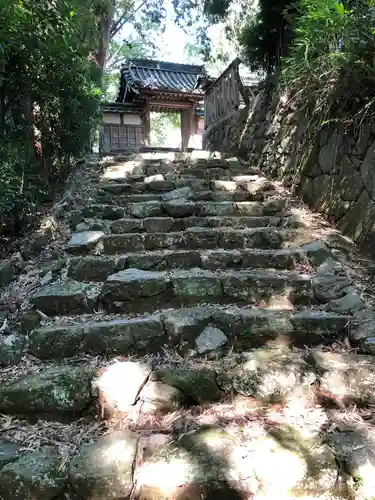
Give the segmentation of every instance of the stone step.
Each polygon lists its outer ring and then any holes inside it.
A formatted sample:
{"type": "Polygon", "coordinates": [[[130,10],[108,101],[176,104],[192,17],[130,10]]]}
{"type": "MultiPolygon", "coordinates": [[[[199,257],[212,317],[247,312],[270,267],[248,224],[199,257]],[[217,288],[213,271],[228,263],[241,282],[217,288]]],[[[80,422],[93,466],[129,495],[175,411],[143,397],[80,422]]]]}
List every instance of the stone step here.
{"type": "MultiPolygon", "coordinates": [[[[235,192],[217,191],[207,190],[205,191],[199,191],[192,194],[189,199],[193,201],[213,201],[217,202],[226,201],[238,202],[249,201],[264,201],[264,194],[261,192],[252,193],[244,190],[239,190],[235,192]]],[[[163,201],[162,199],[163,195],[156,193],[128,194],[114,195],[106,193],[101,193],[100,190],[94,199],[96,203],[111,204],[122,206],[126,206],[132,203],[139,203],[151,201],[163,201]]]]}
{"type": "Polygon", "coordinates": [[[155,193],[161,193],[171,191],[178,188],[185,187],[189,187],[196,191],[211,190],[215,191],[234,192],[240,190],[252,193],[260,191],[269,191],[275,189],[275,185],[264,177],[256,176],[243,176],[231,181],[214,180],[210,181],[202,179],[194,179],[182,176],[177,178],[167,179],[161,174],[146,178],[141,181],[136,181],[131,183],[103,182],[99,185],[100,192],[113,195],[128,194],[155,193]]]}
{"type": "Polygon", "coordinates": [[[40,327],[33,331],[30,336],[29,353],[41,359],[49,359],[68,358],[80,354],[103,355],[125,355],[149,353],[154,352],[166,345],[175,346],[186,342],[192,350],[197,348],[197,340],[207,326],[220,329],[226,338],[224,349],[234,348],[239,350],[259,347],[271,341],[284,342],[286,337],[294,345],[305,345],[310,346],[335,341],[345,330],[349,318],[342,315],[309,309],[295,313],[289,310],[280,310],[252,308],[206,306],[169,310],[148,316],[140,316],[130,319],[119,318],[98,321],[94,315],[86,317],[83,323],[64,323],[64,317],[59,322],[40,327]]]}
{"type": "MultiPolygon", "coordinates": [[[[297,230],[280,229],[270,227],[260,228],[233,229],[228,227],[212,228],[191,227],[179,232],[147,233],[130,233],[107,235],[102,235],[100,244],[102,248],[96,249],[95,253],[102,253],[107,255],[140,251],[167,249],[181,250],[212,249],[242,249],[247,248],[270,249],[278,249],[292,247],[298,247],[298,239],[294,245],[294,240],[300,236],[297,230]]],[[[65,249],[71,253],[79,253],[75,245],[74,252],[70,242],[65,249]]],[[[82,246],[81,254],[87,253],[87,246],[82,246]]]]}
{"type": "MultiPolygon", "coordinates": [[[[129,218],[119,219],[111,223],[109,227],[112,234],[121,234],[135,232],[145,232],[149,233],[162,232],[174,232],[183,231],[188,228],[197,227],[215,228],[228,227],[240,229],[243,228],[266,227],[270,226],[275,227],[279,226],[283,223],[283,218],[272,216],[253,216],[245,217],[237,216],[219,217],[215,216],[203,217],[197,217],[193,216],[184,218],[158,217],[141,219],[129,218]]],[[[92,229],[96,230],[98,226],[98,221],[92,221],[92,229]]],[[[287,219],[284,223],[287,224],[287,219]]]]}
{"type": "MultiPolygon", "coordinates": [[[[60,366],[56,367],[45,367],[37,372],[19,376],[0,385],[0,413],[31,413],[55,416],[59,414],[72,414],[80,412],[87,408],[93,400],[90,388],[90,384],[93,377],[93,370],[71,366],[60,366]]],[[[32,496],[20,494],[10,498],[32,498],[32,496]]],[[[43,498],[52,498],[49,494],[43,498]]]]}
{"type": "Polygon", "coordinates": [[[221,159],[204,159],[191,162],[180,160],[174,161],[163,159],[135,159],[130,161],[120,162],[106,168],[102,179],[127,178],[136,175],[145,175],[147,176],[181,172],[183,173],[187,172],[191,175],[199,177],[198,173],[204,173],[219,171],[225,172],[229,171],[234,172],[239,172],[238,175],[245,174],[250,175],[259,174],[259,169],[250,167],[249,165],[236,159],[231,159],[227,160],[221,159]]]}
{"type": "Polygon", "coordinates": [[[154,217],[142,219],[131,218],[129,217],[112,221],[93,218],[84,218],[82,221],[75,224],[75,232],[100,231],[106,234],[121,234],[137,232],[144,232],[151,233],[158,232],[183,231],[188,228],[195,227],[215,228],[224,227],[229,227],[233,229],[242,229],[260,227],[275,227],[282,226],[286,228],[294,225],[290,223],[290,218],[284,218],[272,216],[253,216],[243,217],[239,216],[217,217],[213,216],[209,217],[198,217],[192,216],[184,218],[160,217],[154,217]]]}
{"type": "Polygon", "coordinates": [[[223,303],[242,303],[251,304],[268,303],[281,298],[293,304],[310,304],[312,299],[312,290],[310,277],[287,271],[281,272],[255,270],[257,271],[210,271],[197,268],[179,270],[171,272],[143,270],[129,268],[109,276],[103,285],[100,298],[100,304],[107,312],[150,312],[168,306],[179,307],[183,305],[195,305],[208,302],[223,303]]]}
{"type": "Polygon", "coordinates": [[[196,202],[189,200],[174,200],[167,202],[163,202],[155,200],[139,203],[134,203],[130,204],[126,207],[108,204],[89,203],[83,210],[83,217],[115,220],[123,218],[127,215],[141,219],[152,217],[167,216],[176,218],[196,216],[200,217],[221,216],[219,217],[234,216],[282,216],[286,215],[286,204],[284,199],[275,199],[273,200],[268,200],[262,203],[253,201],[237,202],[225,201],[221,202],[203,201],[196,202]]]}
{"type": "Polygon", "coordinates": [[[313,295],[310,277],[290,271],[260,270],[226,271],[213,271],[196,268],[177,270],[172,272],[144,270],[129,268],[110,275],[104,283],[85,283],[69,280],[54,282],[41,286],[30,299],[33,306],[47,315],[56,315],[90,313],[99,308],[111,313],[119,312],[136,313],[151,312],[166,306],[177,307],[207,303],[267,304],[282,301],[295,305],[312,303],[313,295]]]}
{"type": "Polygon", "coordinates": [[[135,268],[145,270],[170,270],[178,268],[190,269],[196,267],[209,270],[226,269],[266,268],[283,269],[295,269],[299,264],[308,263],[307,257],[303,251],[298,249],[262,250],[253,249],[237,250],[198,250],[165,250],[131,253],[123,255],[97,256],[85,256],[73,257],[69,259],[67,275],[71,278],[78,281],[97,282],[105,281],[109,275],[128,268],[135,268]]]}
{"type": "Polygon", "coordinates": [[[258,171],[250,168],[248,166],[220,164],[208,168],[204,165],[189,165],[182,163],[175,163],[155,165],[146,165],[137,163],[129,165],[125,164],[108,167],[105,171],[102,177],[102,182],[109,182],[113,181],[119,183],[123,181],[130,182],[138,182],[146,177],[161,175],[167,176],[172,174],[175,178],[180,175],[189,176],[196,179],[217,180],[233,180],[234,177],[246,176],[249,178],[254,175],[258,175],[258,171]]]}

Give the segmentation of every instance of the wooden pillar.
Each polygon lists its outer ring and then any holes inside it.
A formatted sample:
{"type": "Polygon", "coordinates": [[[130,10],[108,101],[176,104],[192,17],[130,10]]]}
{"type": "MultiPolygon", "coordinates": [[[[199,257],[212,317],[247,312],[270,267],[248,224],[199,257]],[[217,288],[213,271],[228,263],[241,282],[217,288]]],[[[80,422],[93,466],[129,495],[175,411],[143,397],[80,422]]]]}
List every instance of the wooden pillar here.
{"type": "Polygon", "coordinates": [[[150,137],[151,129],[150,116],[150,112],[148,108],[147,108],[144,115],[143,116],[142,122],[143,126],[143,133],[144,141],[146,146],[150,146],[150,137]]]}
{"type": "Polygon", "coordinates": [[[102,125],[100,129],[100,142],[99,151],[102,152],[106,153],[110,153],[111,149],[110,132],[110,127],[107,125],[102,125]]]}
{"type": "Polygon", "coordinates": [[[190,141],[192,136],[195,135],[195,130],[196,126],[195,119],[195,104],[191,108],[181,111],[181,147],[182,151],[186,151],[189,146],[190,141]]]}

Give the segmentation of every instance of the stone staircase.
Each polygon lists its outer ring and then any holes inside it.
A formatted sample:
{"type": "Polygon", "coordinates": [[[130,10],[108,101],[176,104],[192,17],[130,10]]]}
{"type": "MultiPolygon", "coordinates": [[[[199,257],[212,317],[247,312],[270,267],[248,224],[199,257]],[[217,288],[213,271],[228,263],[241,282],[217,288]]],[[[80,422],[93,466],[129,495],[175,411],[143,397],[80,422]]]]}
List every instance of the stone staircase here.
{"type": "MultiPolygon", "coordinates": [[[[79,215],[75,214],[74,231],[60,258],[44,263],[38,288],[28,299],[29,308],[19,320],[28,340],[22,346],[7,344],[25,354],[16,370],[5,372],[0,389],[0,412],[8,423],[16,418],[24,433],[5,428],[5,441],[0,441],[0,495],[4,500],[39,499],[141,500],[331,498],[371,498],[375,465],[371,459],[358,464],[350,453],[351,468],[347,468],[347,435],[338,424],[354,405],[369,407],[375,403],[375,365],[372,357],[345,352],[332,352],[329,346],[361,336],[361,329],[350,328],[356,316],[370,313],[345,270],[345,255],[326,240],[320,228],[302,217],[299,205],[281,188],[238,159],[200,152],[188,154],[142,154],[119,157],[105,166],[95,193],[79,215]],[[43,438],[33,444],[36,428],[43,438]],[[347,478],[354,478],[354,490],[347,478]],[[27,436],[29,449],[22,445],[27,436]]],[[[375,446],[369,429],[361,452],[375,446]]]]}

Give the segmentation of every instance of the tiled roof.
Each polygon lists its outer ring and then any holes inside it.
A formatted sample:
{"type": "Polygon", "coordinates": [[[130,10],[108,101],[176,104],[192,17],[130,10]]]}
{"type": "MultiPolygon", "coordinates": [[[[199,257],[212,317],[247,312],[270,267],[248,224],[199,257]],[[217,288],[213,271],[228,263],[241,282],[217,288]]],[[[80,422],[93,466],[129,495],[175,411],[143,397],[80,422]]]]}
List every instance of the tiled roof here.
{"type": "Polygon", "coordinates": [[[119,100],[123,101],[126,88],[138,94],[143,89],[189,93],[198,92],[195,88],[198,77],[206,74],[204,66],[173,63],[143,59],[137,59],[127,62],[121,70],[119,100]]]}

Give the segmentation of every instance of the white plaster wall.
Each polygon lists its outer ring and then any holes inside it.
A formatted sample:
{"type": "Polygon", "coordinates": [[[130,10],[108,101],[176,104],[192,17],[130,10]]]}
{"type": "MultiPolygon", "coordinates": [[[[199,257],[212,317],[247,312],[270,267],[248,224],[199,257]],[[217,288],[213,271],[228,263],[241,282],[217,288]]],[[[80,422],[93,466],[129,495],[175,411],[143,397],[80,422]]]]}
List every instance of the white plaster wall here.
{"type": "Polygon", "coordinates": [[[108,124],[120,124],[120,115],[116,113],[112,113],[107,112],[103,113],[103,123],[108,124]]]}
{"type": "MultiPolygon", "coordinates": [[[[106,124],[121,124],[121,120],[120,113],[116,113],[104,112],[103,115],[103,123],[106,124]]],[[[141,118],[139,115],[125,114],[123,116],[123,124],[128,125],[141,125],[141,118]]]]}
{"type": "Polygon", "coordinates": [[[125,114],[123,116],[123,124],[130,125],[141,125],[141,118],[139,115],[125,114]]]}

